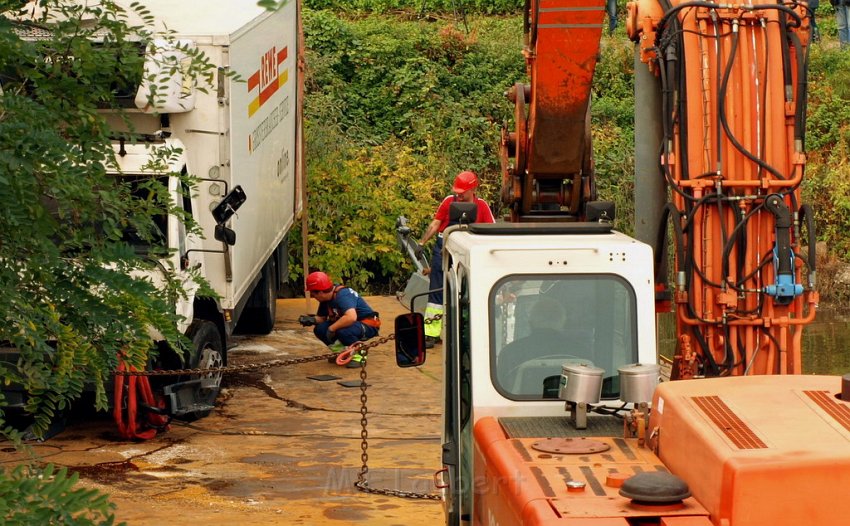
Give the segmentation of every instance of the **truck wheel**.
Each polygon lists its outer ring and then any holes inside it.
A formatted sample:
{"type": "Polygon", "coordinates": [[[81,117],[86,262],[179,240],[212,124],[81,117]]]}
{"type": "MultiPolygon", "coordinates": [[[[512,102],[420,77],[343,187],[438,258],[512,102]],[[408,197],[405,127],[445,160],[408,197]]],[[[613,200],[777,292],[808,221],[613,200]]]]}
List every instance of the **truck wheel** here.
{"type": "MultiPolygon", "coordinates": [[[[196,320],[190,327],[186,334],[192,341],[192,356],[191,360],[192,368],[207,369],[221,367],[225,364],[225,352],[220,334],[215,324],[205,320],[196,320]]],[[[195,376],[191,379],[200,378],[206,380],[196,394],[196,402],[210,401],[214,403],[220,389],[222,373],[217,373],[195,376]]],[[[209,415],[212,409],[192,411],[186,414],[183,419],[188,420],[195,420],[209,415]]]]}
{"type": "Polygon", "coordinates": [[[253,291],[247,306],[241,314],[236,331],[242,334],[270,334],[275,324],[277,291],[276,282],[276,266],[274,258],[271,258],[264,267],[262,277],[253,291]]]}

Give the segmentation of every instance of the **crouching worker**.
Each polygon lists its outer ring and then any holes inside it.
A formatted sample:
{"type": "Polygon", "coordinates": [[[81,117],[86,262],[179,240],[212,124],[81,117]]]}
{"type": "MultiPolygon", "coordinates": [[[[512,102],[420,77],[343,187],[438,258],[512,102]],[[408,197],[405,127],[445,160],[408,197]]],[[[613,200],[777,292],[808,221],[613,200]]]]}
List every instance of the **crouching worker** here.
{"type": "MultiPolygon", "coordinates": [[[[315,316],[301,316],[298,321],[305,326],[314,325],[313,332],[317,338],[336,352],[341,352],[344,348],[360,341],[365,341],[378,335],[380,324],[379,316],[356,291],[343,285],[334,285],[325,272],[314,272],[308,275],[305,284],[308,295],[320,302],[315,316]]],[[[366,358],[355,352],[347,367],[359,367],[366,358]]]]}

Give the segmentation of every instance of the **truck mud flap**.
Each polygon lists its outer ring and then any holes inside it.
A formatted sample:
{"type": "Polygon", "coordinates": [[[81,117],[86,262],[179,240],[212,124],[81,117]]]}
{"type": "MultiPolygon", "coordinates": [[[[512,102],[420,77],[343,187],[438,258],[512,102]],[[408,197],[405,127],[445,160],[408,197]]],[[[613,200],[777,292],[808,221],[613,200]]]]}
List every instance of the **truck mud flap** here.
{"type": "Polygon", "coordinates": [[[194,419],[206,415],[214,408],[215,400],[219,392],[218,380],[214,378],[200,378],[167,385],[162,389],[168,405],[168,412],[172,417],[180,419],[194,419]]]}

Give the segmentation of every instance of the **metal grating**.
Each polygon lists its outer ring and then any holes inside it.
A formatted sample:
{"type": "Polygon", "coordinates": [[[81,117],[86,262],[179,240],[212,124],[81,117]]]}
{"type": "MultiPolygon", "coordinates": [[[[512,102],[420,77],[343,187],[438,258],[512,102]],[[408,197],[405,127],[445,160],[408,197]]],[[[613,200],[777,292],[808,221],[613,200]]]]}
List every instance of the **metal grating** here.
{"type": "Polygon", "coordinates": [[[804,391],[805,394],[828,414],[837,422],[850,432],[850,409],[847,404],[843,404],[836,401],[832,394],[827,391],[804,391]]]}
{"type": "Polygon", "coordinates": [[[509,438],[570,437],[621,437],[623,433],[623,420],[609,416],[587,416],[587,429],[579,430],[575,428],[568,417],[499,417],[499,422],[509,438]]]}
{"type": "Polygon", "coordinates": [[[697,396],[691,398],[695,403],[724,434],[740,449],[760,449],[767,448],[766,444],[717,396],[697,396]]]}

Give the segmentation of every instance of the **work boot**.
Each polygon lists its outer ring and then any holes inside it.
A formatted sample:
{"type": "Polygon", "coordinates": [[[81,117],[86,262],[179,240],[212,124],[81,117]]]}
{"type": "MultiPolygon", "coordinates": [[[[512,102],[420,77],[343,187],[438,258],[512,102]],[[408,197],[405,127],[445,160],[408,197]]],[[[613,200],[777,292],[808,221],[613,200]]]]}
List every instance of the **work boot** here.
{"type": "Polygon", "coordinates": [[[353,353],[351,361],[346,364],[346,368],[359,368],[363,365],[365,365],[366,357],[358,353],[353,353]]]}
{"type": "Polygon", "coordinates": [[[329,357],[328,360],[329,363],[336,363],[336,356],[344,350],[345,346],[339,341],[335,341],[334,343],[328,346],[328,349],[335,354],[335,356],[329,357]]]}
{"type": "Polygon", "coordinates": [[[425,341],[426,349],[430,349],[434,347],[435,345],[443,343],[442,342],[442,340],[438,337],[426,336],[425,341]]]}

